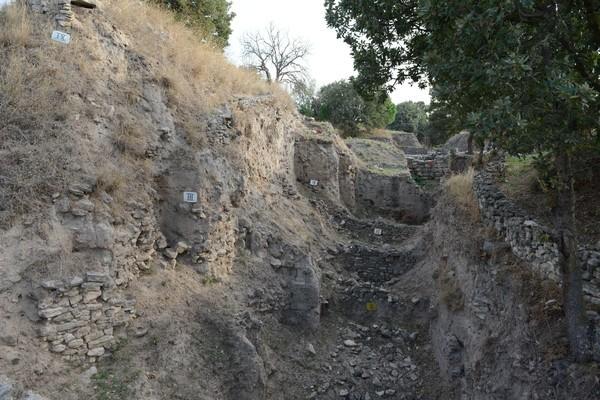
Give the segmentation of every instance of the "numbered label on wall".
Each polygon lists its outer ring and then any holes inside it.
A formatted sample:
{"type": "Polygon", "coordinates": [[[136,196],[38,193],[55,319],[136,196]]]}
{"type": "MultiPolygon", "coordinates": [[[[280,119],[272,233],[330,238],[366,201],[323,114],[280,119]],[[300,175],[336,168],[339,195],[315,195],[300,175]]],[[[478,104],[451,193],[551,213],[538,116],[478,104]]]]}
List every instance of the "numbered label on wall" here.
{"type": "Polygon", "coordinates": [[[51,35],[52,40],[65,44],[69,44],[71,40],[71,38],[70,34],[58,31],[53,31],[52,36],[51,35]]]}
{"type": "Polygon", "coordinates": [[[310,182],[310,186],[318,186],[319,182],[318,180],[311,179],[310,182]]]}
{"type": "Polygon", "coordinates": [[[384,233],[383,232],[382,229],[378,228],[375,228],[374,230],[374,234],[380,236],[384,233]]]}
{"type": "Polygon", "coordinates": [[[196,192],[184,192],[183,196],[184,202],[189,203],[197,203],[198,199],[198,196],[196,192]]]}

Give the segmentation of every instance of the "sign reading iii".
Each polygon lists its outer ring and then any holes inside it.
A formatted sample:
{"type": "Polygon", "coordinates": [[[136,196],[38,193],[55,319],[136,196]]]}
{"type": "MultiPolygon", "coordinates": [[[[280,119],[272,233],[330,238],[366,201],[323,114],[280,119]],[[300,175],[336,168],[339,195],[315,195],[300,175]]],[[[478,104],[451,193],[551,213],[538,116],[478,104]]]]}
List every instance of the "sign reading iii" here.
{"type": "Polygon", "coordinates": [[[184,202],[189,203],[197,203],[198,199],[198,196],[196,192],[184,192],[183,197],[184,202]]]}

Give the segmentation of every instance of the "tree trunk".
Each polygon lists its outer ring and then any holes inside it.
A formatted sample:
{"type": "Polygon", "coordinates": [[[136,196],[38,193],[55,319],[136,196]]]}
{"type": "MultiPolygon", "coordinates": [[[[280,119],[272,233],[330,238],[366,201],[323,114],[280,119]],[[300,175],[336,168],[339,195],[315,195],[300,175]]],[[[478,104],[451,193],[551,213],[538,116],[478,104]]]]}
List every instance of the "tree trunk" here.
{"type": "Polygon", "coordinates": [[[554,212],[555,216],[555,226],[558,240],[559,260],[562,276],[564,309],[567,327],[567,331],[571,354],[577,362],[581,362],[589,360],[591,356],[591,342],[587,332],[588,324],[583,304],[582,275],[577,256],[578,245],[574,230],[575,224],[574,180],[570,155],[565,151],[561,149],[556,156],[555,163],[558,175],[557,202],[554,212]]]}
{"type": "Polygon", "coordinates": [[[473,140],[474,136],[472,132],[469,132],[468,140],[467,145],[467,154],[472,155],[473,153],[473,140]]]}

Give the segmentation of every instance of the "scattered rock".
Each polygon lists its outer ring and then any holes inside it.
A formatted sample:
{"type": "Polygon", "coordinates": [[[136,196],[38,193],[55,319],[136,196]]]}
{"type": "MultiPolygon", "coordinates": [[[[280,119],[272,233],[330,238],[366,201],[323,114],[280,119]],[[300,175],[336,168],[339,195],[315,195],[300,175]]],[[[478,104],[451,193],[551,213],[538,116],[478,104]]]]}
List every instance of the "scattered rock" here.
{"type": "Polygon", "coordinates": [[[148,332],[148,328],[141,326],[136,326],[134,329],[134,336],[138,337],[142,337],[146,335],[148,332]]]}
{"type": "Polygon", "coordinates": [[[173,260],[177,258],[178,254],[176,250],[171,248],[166,248],[165,250],[164,248],[163,254],[168,258],[173,260]]]}
{"type": "Polygon", "coordinates": [[[181,241],[176,244],[175,249],[176,254],[178,255],[182,254],[186,252],[190,249],[190,246],[184,242],[181,241]]]}
{"type": "Polygon", "coordinates": [[[14,387],[12,381],[7,378],[6,376],[0,375],[0,400],[13,400],[12,394],[13,394],[14,387]]]}
{"type": "Polygon", "coordinates": [[[23,399],[24,400],[47,400],[45,397],[41,396],[40,395],[30,391],[27,391],[24,396],[23,399]]]}

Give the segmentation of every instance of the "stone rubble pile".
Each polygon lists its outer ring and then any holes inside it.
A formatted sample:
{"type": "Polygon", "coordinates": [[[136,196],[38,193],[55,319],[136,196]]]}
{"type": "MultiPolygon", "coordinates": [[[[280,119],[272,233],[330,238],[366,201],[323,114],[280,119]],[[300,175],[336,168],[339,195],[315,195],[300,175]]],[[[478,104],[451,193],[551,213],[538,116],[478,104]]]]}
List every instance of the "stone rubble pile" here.
{"type": "Polygon", "coordinates": [[[48,347],[51,352],[61,354],[65,359],[74,361],[78,360],[82,361],[86,359],[91,362],[103,356],[115,346],[118,341],[116,330],[126,327],[131,320],[136,316],[135,308],[136,300],[127,298],[113,288],[109,276],[103,273],[89,272],[83,277],[75,277],[71,279],[46,281],[41,284],[45,294],[38,300],[38,314],[44,322],[39,331],[41,338],[48,343],[48,347]]]}
{"type": "Polygon", "coordinates": [[[353,324],[340,330],[339,342],[333,351],[329,354],[330,361],[320,366],[325,373],[321,379],[309,388],[309,399],[332,398],[359,400],[373,400],[381,398],[396,399],[411,399],[421,386],[422,382],[417,365],[410,355],[416,339],[416,333],[412,333],[400,328],[392,328],[384,325],[374,324],[370,326],[364,326],[357,324],[353,324]],[[331,376],[337,377],[332,381],[331,376]]]}

